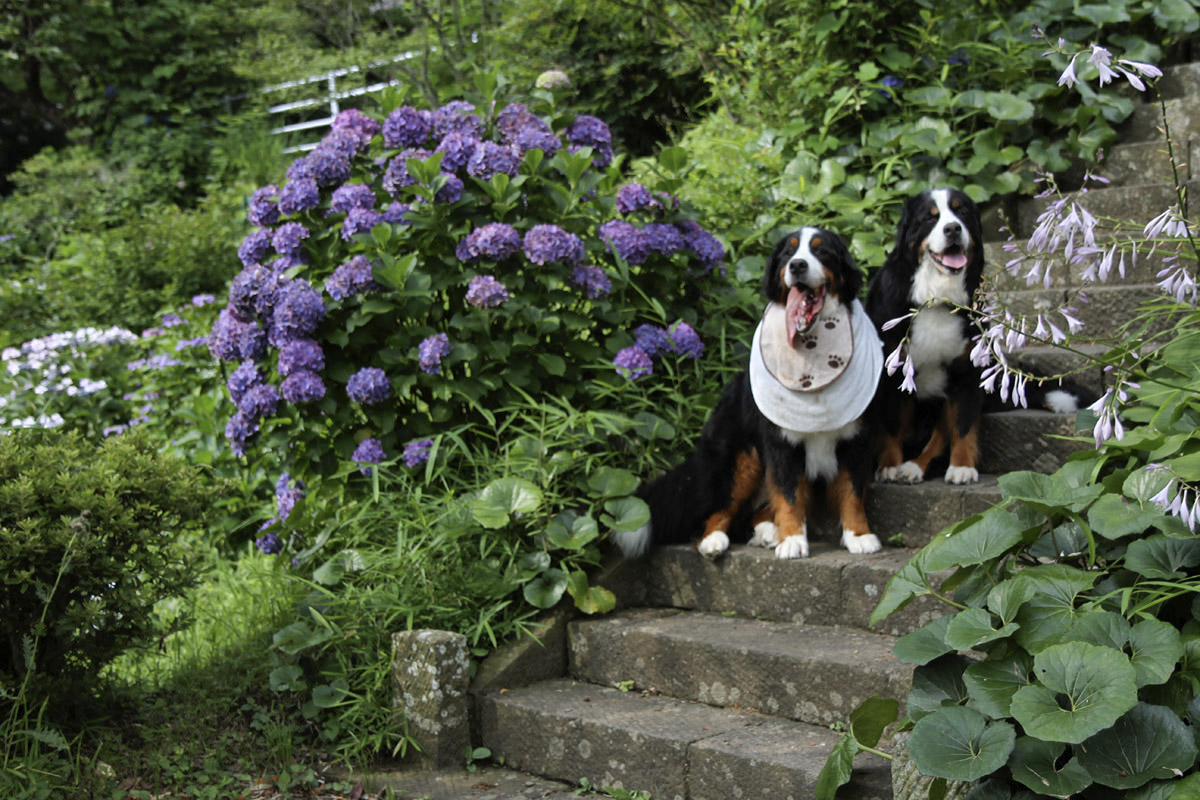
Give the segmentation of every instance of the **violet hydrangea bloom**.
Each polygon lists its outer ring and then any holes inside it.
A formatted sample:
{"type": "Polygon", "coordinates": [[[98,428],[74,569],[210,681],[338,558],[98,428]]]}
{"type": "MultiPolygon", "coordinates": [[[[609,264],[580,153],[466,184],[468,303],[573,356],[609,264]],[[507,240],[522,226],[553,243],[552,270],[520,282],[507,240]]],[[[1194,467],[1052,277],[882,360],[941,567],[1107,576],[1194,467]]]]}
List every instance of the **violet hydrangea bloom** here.
{"type": "Polygon", "coordinates": [[[310,236],[308,229],[299,222],[290,222],[282,225],[277,229],[271,239],[272,246],[280,255],[291,255],[297,253],[302,248],[302,241],[310,236]]]}
{"type": "Polygon", "coordinates": [[[258,263],[266,256],[271,246],[272,234],[269,229],[258,229],[247,235],[238,249],[238,255],[242,264],[247,266],[258,263]]]}
{"type": "Polygon", "coordinates": [[[462,242],[464,252],[469,258],[462,258],[463,254],[456,250],[461,260],[470,261],[482,258],[494,261],[501,261],[518,253],[522,247],[521,235],[508,223],[488,223],[472,231],[462,242]]]}
{"type": "Polygon", "coordinates": [[[247,390],[238,403],[239,411],[256,420],[261,420],[273,416],[277,408],[279,399],[279,392],[277,388],[267,383],[258,383],[247,390]]]}
{"type": "Polygon", "coordinates": [[[519,131],[514,140],[513,144],[522,156],[528,151],[534,149],[542,150],[547,158],[552,158],[561,147],[561,141],[552,132],[532,127],[527,127],[519,131]]]}
{"type": "Polygon", "coordinates": [[[303,279],[295,279],[282,284],[277,292],[275,310],[272,316],[271,343],[280,346],[289,339],[308,337],[314,332],[326,313],[325,305],[320,292],[314,289],[303,279]]]}
{"type": "MultiPolygon", "coordinates": [[[[386,457],[381,442],[375,438],[366,438],[357,446],[352,455],[352,460],[359,463],[378,464],[384,461],[386,457]]],[[[373,467],[365,467],[360,469],[360,473],[367,476],[372,475],[373,467]]]]}
{"type": "Polygon", "coordinates": [[[420,110],[407,106],[402,106],[389,114],[382,128],[385,146],[391,148],[407,148],[424,146],[432,131],[432,114],[426,110],[420,110]]]}
{"type": "Polygon", "coordinates": [[[384,189],[393,197],[400,197],[403,189],[416,184],[416,179],[408,173],[407,164],[408,159],[426,160],[433,154],[428,150],[416,148],[410,148],[401,152],[389,161],[381,182],[384,189]]]}
{"type": "Polygon", "coordinates": [[[464,187],[462,180],[456,175],[452,173],[442,173],[445,180],[442,186],[437,191],[434,198],[434,202],[440,204],[452,204],[458,202],[461,198],[464,187]]]}
{"type": "Polygon", "coordinates": [[[514,102],[509,104],[496,115],[495,124],[503,139],[510,144],[514,142],[517,135],[522,129],[540,124],[548,129],[542,121],[528,110],[523,103],[514,102]]]}
{"type": "Polygon", "coordinates": [[[342,184],[350,177],[351,171],[350,158],[356,143],[351,142],[349,148],[339,147],[340,140],[336,134],[332,134],[306,156],[306,161],[311,172],[311,177],[323,188],[342,184]]]}
{"type": "Polygon", "coordinates": [[[246,334],[246,329],[252,327],[253,323],[241,321],[227,308],[220,310],[218,317],[210,333],[208,345],[210,353],[216,358],[223,361],[232,361],[241,360],[241,340],[246,334]]]}
{"type": "Polygon", "coordinates": [[[374,280],[372,276],[372,264],[362,255],[356,255],[349,261],[339,266],[325,282],[325,291],[335,300],[342,300],[352,296],[377,291],[381,288],[374,280]]]}
{"type": "Polygon", "coordinates": [[[697,359],[703,354],[704,346],[696,332],[687,323],[680,321],[670,327],[667,334],[675,353],[682,357],[697,359]]]}
{"type": "Polygon", "coordinates": [[[440,333],[429,337],[422,341],[418,348],[419,365],[422,370],[428,374],[441,374],[441,360],[450,353],[453,348],[446,333],[440,333]]]}
{"type": "Polygon", "coordinates": [[[330,204],[330,213],[347,213],[354,209],[369,209],[374,208],[376,201],[375,192],[366,184],[346,184],[335,190],[332,194],[330,204]]]}
{"type": "Polygon", "coordinates": [[[409,442],[405,447],[404,452],[402,457],[406,465],[410,467],[414,467],[427,463],[430,456],[433,443],[433,439],[422,439],[409,442]]]}
{"type": "Polygon", "coordinates": [[[265,383],[265,378],[253,361],[243,361],[230,375],[227,381],[227,388],[234,403],[240,407],[243,398],[254,387],[265,383]]]}
{"type": "Polygon", "coordinates": [[[433,137],[440,140],[453,131],[471,133],[477,138],[481,138],[483,133],[483,124],[479,117],[473,113],[475,106],[467,101],[457,100],[447,103],[432,112],[433,137]]]}
{"type": "Polygon", "coordinates": [[[228,308],[233,315],[241,321],[246,322],[253,320],[255,316],[262,313],[261,309],[268,308],[272,305],[273,296],[277,288],[278,276],[271,268],[256,264],[252,264],[241,271],[230,284],[228,308]]]}
{"type": "Polygon", "coordinates": [[[653,365],[650,357],[637,346],[622,349],[612,361],[620,374],[632,381],[651,375],[653,371],[653,365]]]}
{"type": "Polygon", "coordinates": [[[347,395],[353,401],[366,405],[374,405],[386,401],[392,394],[391,385],[384,371],[374,367],[365,367],[353,374],[349,379],[346,386],[347,395]]]}
{"type": "Polygon", "coordinates": [[[285,178],[289,180],[297,180],[303,178],[312,178],[313,176],[311,167],[308,161],[307,157],[300,157],[294,161],[289,166],[285,172],[285,178]]]}
{"type": "Polygon", "coordinates": [[[394,200],[383,213],[383,221],[393,224],[401,224],[410,225],[411,221],[405,218],[405,214],[410,210],[410,205],[403,203],[394,200]]]}
{"type": "Polygon", "coordinates": [[[710,233],[706,231],[697,223],[693,221],[684,221],[675,225],[683,235],[685,247],[697,257],[706,271],[710,271],[723,261],[725,253],[724,246],[710,233]]]}
{"type": "Polygon", "coordinates": [[[602,241],[606,243],[609,252],[614,252],[628,264],[633,265],[643,263],[649,255],[649,247],[640,229],[628,222],[621,220],[611,220],[599,226],[598,233],[602,241]]]}
{"type": "Polygon", "coordinates": [[[506,287],[493,276],[489,275],[477,275],[470,280],[466,297],[468,303],[478,308],[494,308],[509,300],[510,296],[506,287]]]}
{"type": "Polygon", "coordinates": [[[381,132],[381,126],[379,122],[368,116],[358,109],[351,108],[341,111],[335,118],[331,125],[331,130],[338,132],[348,132],[356,136],[363,148],[369,145],[371,139],[381,132]]]}
{"type": "Polygon", "coordinates": [[[259,326],[258,322],[252,322],[243,326],[236,332],[235,343],[238,358],[245,360],[260,361],[266,357],[268,342],[268,332],[259,326]]]}
{"type": "Polygon", "coordinates": [[[498,174],[504,174],[515,178],[519,172],[520,157],[515,149],[511,146],[498,144],[493,142],[481,142],[475,149],[466,166],[468,174],[481,180],[488,180],[498,174]]]}
{"type": "Polygon", "coordinates": [[[445,172],[454,172],[467,166],[476,150],[483,144],[478,137],[471,133],[459,131],[451,131],[444,136],[433,152],[442,154],[441,170],[445,172]]]}
{"type": "Polygon", "coordinates": [[[649,324],[644,324],[637,327],[634,331],[635,345],[645,353],[652,358],[658,357],[661,353],[671,351],[672,345],[665,329],[649,324]]]}
{"type": "Polygon", "coordinates": [[[598,299],[610,293],[612,286],[610,279],[600,267],[592,265],[578,265],[572,271],[571,282],[583,289],[586,296],[590,299],[598,299]]]}
{"type": "Polygon", "coordinates": [[[316,181],[311,178],[302,178],[288,181],[280,192],[278,204],[278,210],[285,215],[291,215],[316,208],[320,203],[320,192],[316,181]]]}
{"type": "Polygon", "coordinates": [[[685,241],[678,229],[674,225],[658,222],[652,222],[645,225],[642,229],[643,240],[649,250],[667,256],[685,249],[685,241]]]}
{"type": "Polygon", "coordinates": [[[580,115],[566,128],[566,136],[570,144],[569,152],[574,152],[582,147],[587,146],[593,148],[593,164],[600,168],[605,168],[611,162],[613,154],[611,143],[611,133],[608,127],[602,120],[590,115],[580,115]]]}
{"type": "Polygon", "coordinates": [[[287,341],[280,349],[277,364],[277,372],[286,377],[298,372],[304,371],[318,373],[324,369],[325,365],[324,352],[316,340],[308,338],[299,338],[287,341]]]}
{"type": "Polygon", "coordinates": [[[247,217],[251,224],[257,227],[269,227],[279,222],[280,212],[278,205],[279,188],[274,185],[267,185],[256,190],[249,199],[247,217]]]}
{"type": "Polygon", "coordinates": [[[258,423],[253,419],[239,410],[229,418],[225,430],[225,435],[235,455],[239,457],[245,455],[247,442],[258,430],[258,423]]]}
{"type": "Polygon", "coordinates": [[[541,265],[557,261],[571,265],[578,264],[585,256],[584,245],[578,236],[552,224],[541,224],[533,227],[525,235],[523,244],[525,256],[534,263],[541,265]]]}
{"type": "Polygon", "coordinates": [[[285,378],[280,386],[280,391],[284,399],[291,403],[315,402],[324,398],[326,390],[323,380],[316,373],[305,370],[297,370],[285,378]]]}
{"type": "Polygon", "coordinates": [[[618,212],[624,215],[630,214],[640,210],[655,209],[659,208],[658,202],[646,187],[640,183],[630,183],[620,188],[617,193],[616,200],[616,205],[618,212]]]}
{"type": "Polygon", "coordinates": [[[355,235],[362,233],[369,233],[373,227],[384,222],[383,214],[368,208],[352,208],[343,222],[340,235],[343,241],[351,241],[355,235]]]}
{"type": "MultiPolygon", "coordinates": [[[[277,534],[273,533],[267,533],[255,540],[255,544],[258,550],[265,555],[276,555],[283,551],[283,542],[277,534]]],[[[273,521],[267,523],[273,525],[273,521]]]]}

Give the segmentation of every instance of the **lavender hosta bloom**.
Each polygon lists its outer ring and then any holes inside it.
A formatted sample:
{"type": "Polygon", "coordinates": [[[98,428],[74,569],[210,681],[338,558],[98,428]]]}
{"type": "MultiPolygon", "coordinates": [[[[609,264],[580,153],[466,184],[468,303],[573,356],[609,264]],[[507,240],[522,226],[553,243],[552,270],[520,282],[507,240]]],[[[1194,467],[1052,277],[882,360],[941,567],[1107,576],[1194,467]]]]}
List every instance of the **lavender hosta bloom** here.
{"type": "Polygon", "coordinates": [[[459,131],[451,131],[444,136],[433,152],[442,154],[441,170],[450,173],[455,172],[466,167],[477,150],[483,144],[478,137],[470,133],[459,131]]]}
{"type": "Polygon", "coordinates": [[[520,160],[520,155],[514,147],[490,142],[481,142],[475,149],[467,164],[467,172],[472,176],[481,180],[489,180],[495,175],[504,174],[514,178],[519,174],[520,160]]]}
{"type": "Polygon", "coordinates": [[[349,379],[346,386],[347,395],[353,401],[366,405],[375,405],[386,401],[392,394],[392,388],[385,372],[381,369],[373,367],[365,367],[353,374],[349,379]]]}
{"type": "Polygon", "coordinates": [[[360,152],[368,147],[372,138],[381,132],[381,126],[379,122],[368,116],[358,109],[351,108],[343,111],[338,114],[331,125],[331,130],[337,132],[348,133],[356,137],[360,145],[360,152]]]}
{"type": "Polygon", "coordinates": [[[437,191],[434,198],[434,202],[440,204],[452,204],[457,202],[461,199],[464,188],[462,180],[456,175],[452,173],[443,173],[444,183],[437,191]]]}
{"type": "Polygon", "coordinates": [[[240,412],[256,420],[260,421],[275,414],[279,400],[279,392],[276,387],[266,383],[259,383],[249,388],[241,398],[237,405],[240,412]]]}
{"type": "Polygon", "coordinates": [[[432,112],[433,138],[440,140],[452,132],[463,132],[471,134],[477,138],[482,138],[484,126],[479,117],[473,113],[475,106],[467,101],[456,100],[447,103],[432,112]]]}
{"type": "Polygon", "coordinates": [[[441,374],[441,360],[451,352],[453,348],[446,333],[440,333],[429,337],[422,341],[418,348],[419,367],[428,374],[441,374]]]}
{"type": "Polygon", "coordinates": [[[641,348],[634,346],[621,349],[612,362],[619,373],[631,381],[635,381],[652,374],[653,368],[651,358],[641,348]]]}
{"type": "Polygon", "coordinates": [[[372,264],[362,255],[356,255],[349,261],[339,266],[325,282],[325,291],[335,300],[340,301],[352,296],[378,291],[381,287],[375,282],[372,276],[372,264]]]}
{"type": "Polygon", "coordinates": [[[326,310],[320,292],[314,289],[304,280],[297,279],[283,283],[277,293],[275,309],[272,316],[271,343],[280,346],[289,339],[309,337],[324,318],[326,310]]]}
{"type": "Polygon", "coordinates": [[[642,324],[635,329],[633,333],[636,347],[650,357],[654,358],[672,349],[672,344],[665,329],[649,324],[642,324]]]}
{"type": "Polygon", "coordinates": [[[225,435],[235,455],[239,457],[245,455],[247,442],[258,430],[258,423],[252,418],[238,411],[229,418],[225,430],[225,435]]]}
{"type": "Polygon", "coordinates": [[[238,249],[238,255],[242,264],[247,266],[261,262],[269,251],[272,239],[272,232],[267,229],[258,229],[247,235],[238,249]]]}
{"type": "Polygon", "coordinates": [[[432,131],[432,114],[426,110],[420,110],[407,106],[403,106],[390,113],[384,123],[382,130],[385,146],[389,148],[403,148],[420,147],[426,144],[432,131]]]}
{"type": "Polygon", "coordinates": [[[1174,297],[1175,301],[1182,305],[1196,305],[1200,288],[1185,265],[1172,262],[1157,274],[1160,279],[1157,285],[1163,292],[1174,297]]]}
{"type": "Polygon", "coordinates": [[[622,220],[612,220],[599,225],[598,232],[601,239],[606,245],[609,252],[613,252],[628,264],[633,265],[644,263],[649,254],[649,247],[643,236],[642,231],[632,224],[622,220]]]}
{"type": "Polygon", "coordinates": [[[463,241],[463,250],[471,257],[463,261],[473,261],[481,258],[493,261],[501,261],[514,255],[521,251],[523,244],[520,234],[508,223],[488,223],[472,231],[463,241]]]}
{"type": "Polygon", "coordinates": [[[541,265],[554,262],[562,262],[569,265],[575,265],[581,262],[585,256],[585,248],[578,236],[552,224],[542,224],[532,227],[524,236],[523,247],[525,255],[531,262],[541,265]]]}
{"type": "Polygon", "coordinates": [[[280,255],[292,255],[301,250],[303,240],[309,238],[310,233],[306,227],[300,223],[290,222],[282,225],[277,229],[271,239],[272,246],[280,255]]]}
{"type": "Polygon", "coordinates": [[[243,361],[230,375],[227,381],[227,388],[231,398],[235,404],[240,406],[241,401],[248,392],[254,387],[265,383],[265,378],[254,362],[250,361],[243,361]]]}
{"type": "Polygon", "coordinates": [[[579,265],[572,270],[571,282],[583,289],[586,296],[590,299],[598,299],[607,295],[611,292],[612,284],[605,272],[600,267],[592,265],[579,265]]]}
{"type": "Polygon", "coordinates": [[[323,380],[316,373],[305,370],[297,370],[285,378],[280,386],[280,391],[283,398],[291,403],[315,402],[324,398],[326,390],[323,380]]]}
{"type": "Polygon", "coordinates": [[[277,364],[277,371],[285,377],[302,371],[314,373],[318,373],[325,368],[325,360],[323,351],[317,340],[306,338],[288,340],[280,349],[277,364]]]}
{"type": "Polygon", "coordinates": [[[678,321],[666,331],[673,350],[678,356],[695,359],[699,359],[703,353],[704,346],[699,336],[692,327],[683,321],[678,321]]]}
{"type": "Polygon", "coordinates": [[[477,275],[470,280],[465,300],[471,305],[478,308],[494,308],[508,301],[510,297],[506,287],[493,276],[489,275],[477,275]]]}
{"type": "MultiPolygon", "coordinates": [[[[359,463],[378,464],[387,459],[381,443],[377,438],[366,438],[357,446],[352,455],[352,460],[359,463]]],[[[374,468],[368,467],[360,468],[360,473],[367,476],[372,474],[374,468]]]]}
{"type": "Polygon", "coordinates": [[[683,236],[673,224],[653,222],[645,225],[642,229],[642,236],[649,250],[663,255],[668,256],[685,249],[685,242],[683,236]]]}
{"type": "Polygon", "coordinates": [[[363,184],[348,184],[339,187],[332,193],[330,203],[330,213],[348,213],[354,209],[370,209],[374,208],[377,198],[370,186],[363,184]]]}
{"type": "Polygon", "coordinates": [[[343,241],[351,241],[355,235],[362,233],[369,233],[372,228],[384,222],[383,215],[371,209],[361,208],[355,208],[350,211],[343,223],[340,234],[343,241]]]}
{"type": "Polygon", "coordinates": [[[433,443],[433,439],[423,439],[410,442],[406,444],[402,458],[405,464],[410,467],[415,467],[427,463],[430,457],[433,443]]]}
{"type": "Polygon", "coordinates": [[[279,188],[274,185],[267,185],[256,190],[252,195],[248,203],[247,217],[250,223],[256,227],[262,228],[274,225],[280,220],[280,210],[278,206],[279,188]]]}
{"type": "Polygon", "coordinates": [[[640,183],[630,183],[620,188],[617,193],[616,200],[616,206],[619,213],[626,215],[639,211],[660,208],[659,203],[646,187],[640,183]]]}
{"type": "Polygon", "coordinates": [[[393,197],[401,197],[403,189],[416,184],[416,180],[408,173],[407,164],[408,159],[426,160],[432,155],[431,151],[417,148],[410,148],[401,152],[389,161],[381,183],[386,192],[393,197]]]}

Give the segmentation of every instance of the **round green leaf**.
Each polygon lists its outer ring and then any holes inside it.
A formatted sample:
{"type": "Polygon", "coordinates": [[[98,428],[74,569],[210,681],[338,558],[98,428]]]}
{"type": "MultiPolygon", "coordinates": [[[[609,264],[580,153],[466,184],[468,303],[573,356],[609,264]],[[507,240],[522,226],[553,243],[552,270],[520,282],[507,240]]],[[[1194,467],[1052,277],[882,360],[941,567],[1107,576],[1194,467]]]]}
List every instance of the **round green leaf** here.
{"type": "Polygon", "coordinates": [[[998,584],[988,592],[986,603],[988,609],[999,616],[1003,622],[1007,623],[1012,621],[1023,604],[1035,595],[1035,587],[1030,582],[1016,579],[1008,579],[998,584]]]}
{"type": "Polygon", "coordinates": [[[947,653],[953,652],[955,648],[946,643],[946,632],[954,615],[949,615],[936,620],[899,638],[893,648],[893,654],[902,662],[917,665],[923,665],[947,653]]]}
{"type": "Polygon", "coordinates": [[[1034,657],[1034,676],[1040,683],[1019,689],[1012,698],[1011,714],[1023,727],[1027,734],[1048,741],[1078,743],[1110,725],[1138,702],[1134,668],[1124,654],[1111,648],[1079,642],[1070,642],[1047,648],[1034,657]]]}
{"type": "Polygon", "coordinates": [[[312,694],[312,701],[319,708],[332,708],[345,702],[350,695],[348,683],[344,680],[338,679],[329,684],[323,684],[313,687],[312,694]]]}
{"type": "Polygon", "coordinates": [[[480,494],[471,504],[472,515],[479,524],[486,528],[493,529],[501,528],[509,522],[510,516],[536,511],[543,500],[542,491],[530,481],[513,477],[506,477],[494,481],[484,488],[480,494]]]}
{"type": "Polygon", "coordinates": [[[872,696],[852,710],[850,716],[850,730],[856,740],[869,747],[876,747],[885,728],[897,720],[899,712],[899,703],[893,698],[885,698],[878,696],[872,696]]]}
{"type": "Polygon", "coordinates": [[[642,499],[635,497],[624,497],[607,501],[604,506],[607,514],[601,517],[601,521],[614,531],[625,532],[631,532],[637,530],[650,521],[650,511],[648,506],[642,499]]]}
{"type": "Polygon", "coordinates": [[[929,572],[982,563],[995,559],[1020,542],[1023,528],[1015,516],[1005,511],[997,509],[984,513],[972,524],[955,533],[932,552],[925,566],[929,572]]]}
{"type": "Polygon", "coordinates": [[[970,699],[971,706],[996,719],[1009,717],[1012,698],[1017,690],[1032,683],[1031,674],[1034,659],[1022,651],[1014,650],[1007,658],[974,663],[967,667],[962,678],[970,699]]]}
{"type": "Polygon", "coordinates": [[[1143,576],[1154,579],[1172,579],[1184,577],[1183,569],[1197,566],[1200,562],[1200,539],[1179,539],[1161,535],[1156,535],[1132,542],[1126,552],[1125,564],[1126,568],[1143,576]]]}
{"type": "MultiPolygon", "coordinates": [[[[1110,540],[1143,532],[1158,522],[1164,515],[1161,509],[1152,505],[1137,505],[1115,494],[1105,494],[1087,511],[1088,523],[1094,532],[1110,540]]],[[[1143,470],[1138,472],[1134,476],[1145,474],[1143,470]]]]}
{"type": "Polygon", "coordinates": [[[589,489],[600,496],[605,498],[625,496],[631,494],[637,487],[639,482],[637,477],[627,470],[609,467],[601,467],[591,474],[588,479],[589,489]]]}
{"type": "Polygon", "coordinates": [[[969,650],[979,645],[1011,635],[1020,626],[1011,622],[998,629],[992,627],[993,617],[987,610],[980,608],[970,608],[953,615],[944,635],[944,640],[947,645],[956,650],[969,650]]]}
{"type": "Polygon", "coordinates": [[[1056,765],[1066,748],[1063,744],[1044,741],[1025,735],[1016,741],[1008,766],[1015,779],[1036,793],[1059,798],[1068,798],[1092,784],[1093,778],[1079,763],[1077,758],[1073,757],[1060,767],[1056,765]]]}
{"type": "Polygon", "coordinates": [[[1189,729],[1178,716],[1166,707],[1139,703],[1112,726],[1089,738],[1080,749],[1079,760],[1098,783],[1118,789],[1136,788],[1152,780],[1179,776],[1195,763],[1197,748],[1189,729]]]}
{"type": "Polygon", "coordinates": [[[1015,728],[1007,722],[988,722],[984,715],[974,709],[963,707],[949,707],[940,709],[922,718],[915,724],[908,742],[908,748],[914,763],[922,774],[952,780],[974,781],[997,770],[1004,765],[1013,749],[1015,738],[1015,728]]]}
{"type": "Polygon", "coordinates": [[[1179,631],[1175,626],[1159,620],[1146,619],[1133,626],[1129,634],[1130,658],[1136,672],[1137,686],[1160,684],[1166,682],[1174,671],[1177,664],[1184,654],[1184,648],[1179,631]]]}
{"type": "Polygon", "coordinates": [[[524,586],[523,593],[526,600],[535,607],[546,609],[553,607],[561,598],[568,586],[568,576],[564,571],[557,569],[548,569],[541,575],[535,578],[524,586]]]}
{"type": "Polygon", "coordinates": [[[1028,651],[1035,654],[1052,644],[1058,643],[1080,615],[1075,606],[1077,596],[1091,587],[1098,577],[1097,573],[1084,571],[1062,564],[1049,564],[1028,568],[1019,573],[1015,580],[1026,581],[1033,587],[1033,596],[1020,607],[1015,620],[1022,627],[1013,635],[1017,642],[1028,651]]]}
{"type": "Polygon", "coordinates": [[[914,721],[943,707],[962,705],[968,698],[967,691],[963,681],[964,670],[969,662],[962,656],[956,654],[945,656],[925,665],[919,666],[913,672],[911,688],[907,700],[907,716],[914,721]]]}

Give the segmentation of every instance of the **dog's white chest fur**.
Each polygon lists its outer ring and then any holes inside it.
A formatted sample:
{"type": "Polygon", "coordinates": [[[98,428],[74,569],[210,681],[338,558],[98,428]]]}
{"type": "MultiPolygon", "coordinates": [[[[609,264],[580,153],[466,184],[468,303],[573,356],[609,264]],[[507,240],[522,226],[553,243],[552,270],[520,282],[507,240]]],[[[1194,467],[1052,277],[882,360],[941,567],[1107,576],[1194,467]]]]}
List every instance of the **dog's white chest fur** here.
{"type": "Polygon", "coordinates": [[[836,449],[838,442],[858,435],[861,427],[861,420],[855,419],[835,431],[802,432],[779,428],[780,434],[783,439],[794,446],[804,445],[806,462],[806,475],[809,480],[823,479],[830,480],[836,476],[838,467],[836,449]]]}
{"type": "Polygon", "coordinates": [[[911,324],[910,331],[909,354],[915,368],[916,395],[921,399],[944,396],[946,381],[945,364],[962,354],[965,344],[962,333],[961,318],[948,307],[938,304],[922,307],[925,303],[936,299],[945,300],[957,306],[968,306],[969,300],[961,275],[946,275],[926,256],[915,273],[909,299],[919,310],[911,324]]]}

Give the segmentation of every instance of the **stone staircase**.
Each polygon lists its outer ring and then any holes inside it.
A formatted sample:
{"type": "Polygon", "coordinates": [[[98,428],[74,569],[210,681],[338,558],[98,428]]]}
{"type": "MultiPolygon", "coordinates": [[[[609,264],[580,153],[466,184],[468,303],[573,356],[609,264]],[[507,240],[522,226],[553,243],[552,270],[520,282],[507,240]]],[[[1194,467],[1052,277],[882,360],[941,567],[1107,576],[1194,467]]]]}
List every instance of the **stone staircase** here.
{"type": "MultiPolygon", "coordinates": [[[[473,685],[474,737],[503,766],[566,783],[647,791],[654,800],[811,799],[818,774],[852,708],[874,693],[904,701],[912,671],[890,655],[895,639],[945,613],[945,607],[926,597],[872,628],[867,621],[891,576],[940,529],[994,504],[1000,497],[996,476],[1017,469],[1055,470],[1078,443],[1050,437],[1074,434],[1074,417],[1035,410],[988,414],[982,425],[980,466],[987,473],[977,485],[953,486],[937,480],[914,486],[875,484],[870,491],[868,513],[877,534],[891,545],[875,555],[856,556],[838,548],[829,522],[815,524],[810,559],[778,561],[771,551],[736,546],[721,559],[708,560],[689,547],[660,548],[642,562],[624,563],[601,580],[619,594],[620,610],[599,618],[574,617],[569,610],[554,611],[537,637],[505,649],[484,663],[473,685]]],[[[1171,204],[1175,195],[1160,181],[1163,144],[1156,142],[1157,107],[1146,104],[1123,127],[1124,142],[1107,155],[1112,184],[1085,192],[1090,211],[1148,221],[1171,204]]],[[[1093,328],[1105,331],[1132,315],[1141,300],[1159,296],[1154,280],[1162,262],[1146,258],[1122,280],[1091,288],[1079,315],[1093,328]]],[[[1160,84],[1170,104],[1172,130],[1191,163],[1200,164],[1200,63],[1171,69],[1160,84]]],[[[1040,308],[1079,288],[1080,276],[1060,263],[1051,289],[1008,281],[1004,297],[1017,308],[1040,308]]],[[[891,798],[890,764],[865,753],[856,759],[856,777],[837,794],[846,799],[891,798]]],[[[1017,238],[1027,237],[1045,201],[1021,200],[1004,209],[1017,238]]],[[[1054,365],[1055,352],[1026,352],[1029,363],[1054,365]]],[[[995,242],[987,247],[994,265],[1011,258],[995,242]]],[[[1104,378],[1096,372],[1080,379],[1098,390],[1104,378]]]]}

